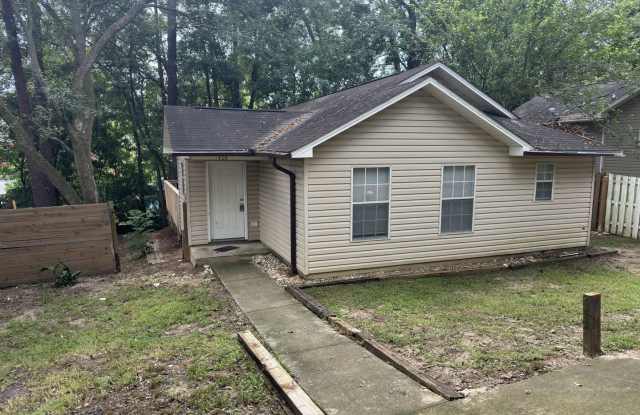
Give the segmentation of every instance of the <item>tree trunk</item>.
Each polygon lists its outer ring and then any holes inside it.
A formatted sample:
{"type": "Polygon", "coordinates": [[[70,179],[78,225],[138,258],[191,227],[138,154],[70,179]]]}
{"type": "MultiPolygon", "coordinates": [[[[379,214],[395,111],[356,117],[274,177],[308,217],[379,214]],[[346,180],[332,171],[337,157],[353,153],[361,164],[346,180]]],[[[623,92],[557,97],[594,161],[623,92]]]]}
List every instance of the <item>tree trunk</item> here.
{"type": "Polygon", "coordinates": [[[205,85],[207,97],[207,105],[212,108],[213,102],[211,88],[211,82],[210,69],[207,63],[204,64],[205,85]]]}
{"type": "Polygon", "coordinates": [[[164,76],[164,68],[165,66],[163,58],[163,54],[162,37],[160,31],[160,21],[158,4],[157,0],[154,0],[154,12],[156,28],[155,33],[155,52],[157,71],[159,88],[160,88],[161,101],[163,105],[167,105],[167,93],[165,81],[164,76]]]}
{"type": "MultiPolygon", "coordinates": [[[[12,1],[10,0],[2,0],[2,12],[5,29],[7,36],[7,47],[9,51],[12,72],[14,79],[19,112],[19,117],[26,131],[24,139],[29,141],[30,146],[37,151],[37,137],[32,121],[32,111],[31,104],[18,41],[16,25],[12,1]]],[[[32,202],[34,207],[50,206],[55,205],[57,201],[57,197],[55,189],[44,172],[38,167],[38,163],[34,159],[33,154],[25,153],[31,181],[32,202]]],[[[47,155],[51,158],[51,152],[47,151],[47,155]]]]}
{"type": "MultiPolygon", "coordinates": [[[[34,0],[27,0],[28,18],[28,36],[33,44],[31,46],[33,49],[30,58],[32,61],[32,68],[38,67],[31,72],[38,72],[37,76],[34,76],[35,91],[34,102],[35,107],[48,108],[48,94],[42,71],[43,65],[41,16],[39,7],[34,0]]],[[[58,200],[58,192],[48,179],[44,173],[38,171],[36,180],[41,182],[41,185],[44,190],[37,195],[38,201],[34,193],[34,206],[53,206],[57,204],[58,200]]],[[[36,136],[37,146],[42,155],[51,165],[55,166],[57,155],[57,149],[52,140],[49,140],[44,137],[36,136]]]]}
{"type": "Polygon", "coordinates": [[[82,198],[85,203],[95,203],[99,202],[97,187],[95,180],[92,156],[92,137],[95,118],[95,112],[96,104],[93,78],[91,74],[88,74],[85,79],[83,91],[74,91],[74,96],[81,99],[81,104],[73,115],[73,119],[70,128],[70,134],[73,148],[74,162],[80,186],[82,198]]]}
{"type": "Polygon", "coordinates": [[[407,69],[411,69],[420,65],[420,52],[418,43],[417,28],[417,14],[416,10],[417,6],[413,0],[396,0],[397,4],[403,9],[406,15],[406,24],[410,33],[410,38],[407,43],[405,51],[407,55],[407,69]]]}
{"type": "Polygon", "coordinates": [[[251,85],[250,100],[248,106],[249,109],[254,109],[255,102],[257,97],[258,88],[259,66],[256,58],[253,64],[252,68],[251,77],[251,85]]]}
{"type": "Polygon", "coordinates": [[[167,44],[167,66],[166,70],[167,74],[167,79],[168,105],[177,105],[178,98],[177,79],[177,9],[177,0],[167,0],[168,37],[167,44]]]}

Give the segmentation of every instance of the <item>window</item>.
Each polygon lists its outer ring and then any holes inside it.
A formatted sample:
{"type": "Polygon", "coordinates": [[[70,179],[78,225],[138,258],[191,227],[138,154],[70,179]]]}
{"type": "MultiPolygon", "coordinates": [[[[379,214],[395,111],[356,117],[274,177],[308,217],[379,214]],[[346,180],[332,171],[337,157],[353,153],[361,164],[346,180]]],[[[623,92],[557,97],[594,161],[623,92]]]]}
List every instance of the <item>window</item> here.
{"type": "Polygon", "coordinates": [[[535,201],[545,201],[552,200],[553,192],[554,172],[555,168],[552,163],[538,163],[536,171],[536,178],[535,201]]]}
{"type": "Polygon", "coordinates": [[[390,168],[355,168],[353,171],[352,194],[352,239],[357,240],[379,238],[384,238],[388,237],[389,229],[389,212],[390,168]]]}
{"type": "Polygon", "coordinates": [[[473,222],[475,184],[475,166],[446,166],[443,168],[442,189],[441,214],[441,233],[468,232],[472,231],[473,222]]]}

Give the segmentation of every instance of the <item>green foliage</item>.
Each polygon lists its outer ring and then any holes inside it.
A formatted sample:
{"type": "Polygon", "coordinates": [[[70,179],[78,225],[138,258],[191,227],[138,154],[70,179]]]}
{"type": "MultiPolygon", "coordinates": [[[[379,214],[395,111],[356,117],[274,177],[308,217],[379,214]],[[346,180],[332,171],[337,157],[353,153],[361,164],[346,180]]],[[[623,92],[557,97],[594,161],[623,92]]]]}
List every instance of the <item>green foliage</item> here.
{"type": "Polygon", "coordinates": [[[62,262],[55,264],[57,265],[42,268],[41,271],[48,271],[52,273],[55,277],[54,286],[59,288],[64,287],[75,285],[79,275],[82,273],[78,271],[72,272],[68,265],[67,265],[62,262]]]}
{"type": "MultiPolygon", "coordinates": [[[[509,109],[537,94],[612,79],[640,79],[640,6],[636,0],[603,1],[599,0],[560,1],[556,0],[372,0],[364,1],[342,0],[179,0],[178,27],[179,104],[252,108],[281,108],[414,65],[442,60],[509,109]]],[[[105,46],[92,73],[97,105],[92,149],[98,189],[102,200],[112,200],[120,218],[132,209],[147,210],[151,201],[161,201],[162,177],[169,177],[168,158],[161,153],[163,105],[166,100],[166,27],[165,2],[160,1],[139,15],[105,46]]],[[[82,105],[69,91],[70,48],[66,40],[73,34],[68,3],[58,2],[47,8],[38,8],[41,22],[37,35],[42,39],[42,65],[49,89],[49,101],[45,106],[34,99],[34,124],[37,131],[55,142],[55,166],[77,187],[71,141],[67,130],[68,116],[82,105]]],[[[24,207],[30,204],[29,172],[8,128],[0,122],[0,176],[13,178],[12,196],[24,207]]],[[[88,0],[85,13],[92,38],[114,21],[132,3],[128,0],[113,0],[106,8],[97,0],[88,0]]],[[[15,102],[7,57],[3,55],[0,73],[0,97],[15,102]]],[[[27,21],[25,2],[15,2],[19,21],[27,21]]],[[[24,55],[30,85],[34,84],[28,53],[24,55]]]]}
{"type": "Polygon", "coordinates": [[[150,251],[149,242],[149,232],[153,229],[157,216],[151,211],[142,211],[134,209],[127,212],[127,220],[120,223],[130,227],[133,231],[129,237],[128,242],[129,251],[137,258],[142,258],[150,251]]]}

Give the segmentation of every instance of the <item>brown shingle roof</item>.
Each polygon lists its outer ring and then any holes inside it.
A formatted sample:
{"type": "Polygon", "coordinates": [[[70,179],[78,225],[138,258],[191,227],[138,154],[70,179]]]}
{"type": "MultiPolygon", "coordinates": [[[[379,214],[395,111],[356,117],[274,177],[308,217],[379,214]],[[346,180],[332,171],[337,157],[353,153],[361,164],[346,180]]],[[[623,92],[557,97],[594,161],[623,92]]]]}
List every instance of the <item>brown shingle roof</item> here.
{"type": "MultiPolygon", "coordinates": [[[[257,111],[178,107],[165,107],[165,123],[164,152],[179,154],[218,154],[257,153],[277,155],[286,155],[320,138],[414,87],[428,76],[432,76],[460,94],[461,86],[443,73],[430,73],[421,79],[410,79],[431,66],[425,65],[398,74],[386,77],[278,111],[257,111]]],[[[527,122],[510,120],[490,105],[481,108],[507,129],[527,142],[538,151],[568,151],[604,152],[608,150],[584,138],[527,122]]]]}
{"type": "Polygon", "coordinates": [[[549,95],[535,96],[514,110],[515,114],[522,119],[543,124],[558,121],[564,122],[587,121],[593,118],[593,112],[599,112],[618,101],[632,94],[636,88],[632,83],[619,81],[613,81],[587,87],[580,87],[573,98],[549,95]]]}

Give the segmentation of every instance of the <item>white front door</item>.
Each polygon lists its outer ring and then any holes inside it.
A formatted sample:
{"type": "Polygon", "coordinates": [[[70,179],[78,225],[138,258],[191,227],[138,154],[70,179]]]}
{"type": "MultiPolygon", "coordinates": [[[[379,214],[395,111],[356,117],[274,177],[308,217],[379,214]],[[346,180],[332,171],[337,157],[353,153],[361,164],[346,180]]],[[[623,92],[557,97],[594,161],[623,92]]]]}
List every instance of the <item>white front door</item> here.
{"type": "Polygon", "coordinates": [[[246,166],[244,162],[217,161],[208,163],[209,186],[210,226],[211,238],[215,240],[245,238],[246,192],[246,166]]]}

